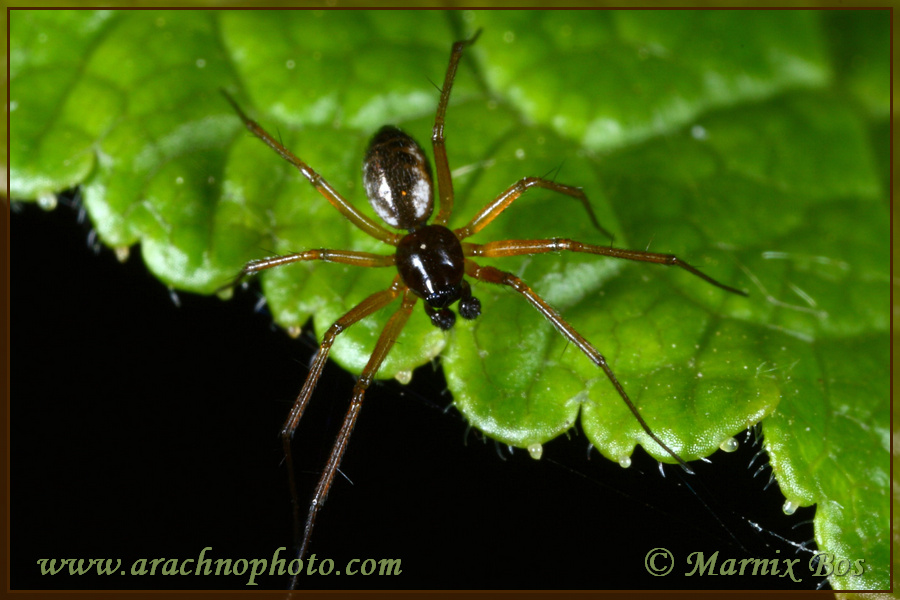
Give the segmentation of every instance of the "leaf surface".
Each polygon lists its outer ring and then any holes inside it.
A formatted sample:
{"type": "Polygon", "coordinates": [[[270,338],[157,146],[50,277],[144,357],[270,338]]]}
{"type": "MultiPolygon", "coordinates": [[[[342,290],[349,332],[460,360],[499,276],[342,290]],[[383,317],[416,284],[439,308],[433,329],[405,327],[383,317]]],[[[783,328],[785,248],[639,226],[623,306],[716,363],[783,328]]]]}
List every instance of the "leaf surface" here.
{"type": "MultiPolygon", "coordinates": [[[[253,258],[323,246],[389,253],[342,218],[294,169],[245,131],[217,90],[229,89],[247,112],[367,214],[358,164],[370,134],[389,121],[427,142],[450,44],[480,26],[484,33],[462,60],[448,113],[447,144],[457,197],[451,226],[458,227],[520,177],[535,175],[582,187],[617,246],[673,253],[717,279],[750,291],[748,299],[728,294],[679,269],[571,254],[483,260],[521,276],[603,353],[653,430],[687,460],[708,456],[736,433],[762,420],[771,465],[788,502],[817,505],[817,543],[838,560],[867,559],[864,575],[832,577],[835,588],[884,589],[889,585],[889,262],[888,185],[889,13],[738,12],[422,12],[11,12],[11,187],[14,198],[38,200],[79,184],[100,238],[113,248],[140,244],[142,257],[165,285],[210,294],[253,258]]],[[[418,308],[378,376],[395,377],[440,355],[456,405],[475,427],[501,442],[523,447],[546,442],[580,423],[597,450],[624,463],[637,443],[663,462],[672,460],[644,433],[603,374],[511,290],[475,283],[484,316],[441,333],[418,308]]],[[[391,284],[393,271],[304,263],[265,272],[260,280],[275,321],[291,329],[312,318],[317,334],[366,296],[391,284]]],[[[530,191],[471,241],[561,237],[608,245],[576,201],[545,191],[530,191]]],[[[357,373],[365,363],[390,309],[342,333],[332,352],[336,362],[357,373]]]]}

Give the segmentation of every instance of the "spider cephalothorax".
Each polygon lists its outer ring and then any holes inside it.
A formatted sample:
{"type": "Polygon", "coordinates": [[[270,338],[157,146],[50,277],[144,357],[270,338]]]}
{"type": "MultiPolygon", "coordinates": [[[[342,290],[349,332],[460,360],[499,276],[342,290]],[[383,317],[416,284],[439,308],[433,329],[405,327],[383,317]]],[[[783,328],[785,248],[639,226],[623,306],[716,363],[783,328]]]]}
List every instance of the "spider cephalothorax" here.
{"type": "Polygon", "coordinates": [[[451,329],[456,319],[449,307],[459,299],[459,312],[465,319],[474,319],[480,315],[481,306],[477,298],[473,297],[468,282],[464,280],[465,260],[462,245],[451,230],[441,225],[427,225],[412,231],[402,238],[397,248],[397,261],[398,271],[404,283],[418,296],[425,300],[425,309],[433,324],[445,330],[451,329]]]}
{"type": "Polygon", "coordinates": [[[424,300],[425,310],[434,325],[445,330],[452,328],[456,315],[449,307],[457,300],[459,313],[468,320],[480,316],[481,306],[465,278],[505,286],[523,297],[565,337],[603,371],[645,432],[690,473],[688,465],[649,428],[601,353],[554,309],[517,276],[490,266],[481,267],[472,258],[516,256],[568,251],[679,267],[727,291],[742,295],[746,293],[716,281],[673,255],[587,244],[565,238],[505,240],[476,244],[462,241],[482,230],[527,190],[536,186],[574,198],[582,204],[594,226],[611,238],[598,222],[582,189],[535,177],[523,177],[489,202],[463,227],[451,231],[447,226],[455,199],[443,132],[445,115],[456,70],[465,47],[477,40],[478,32],[471,39],[454,43],[436,113],[432,139],[436,169],[439,211],[430,225],[434,204],[432,172],[422,149],[412,138],[393,126],[382,127],[371,140],[363,166],[364,187],[375,212],[390,227],[408,232],[401,236],[361,213],[306,164],[245,115],[230,96],[225,95],[248,129],[295,167],[346,219],[370,236],[396,248],[396,253],[385,255],[345,250],[317,249],[258,260],[247,263],[235,281],[264,270],[299,261],[319,260],[363,267],[396,267],[397,274],[388,288],[376,291],[342,316],[325,333],[308,375],[281,433],[290,482],[300,559],[306,554],[315,521],[330,488],[359,413],[365,392],[403,329],[419,297],[424,300]],[[397,300],[402,297],[400,306],[388,320],[356,384],[346,416],[315,491],[301,535],[299,507],[290,441],[315,387],[336,337],[344,330],[397,300]]]}

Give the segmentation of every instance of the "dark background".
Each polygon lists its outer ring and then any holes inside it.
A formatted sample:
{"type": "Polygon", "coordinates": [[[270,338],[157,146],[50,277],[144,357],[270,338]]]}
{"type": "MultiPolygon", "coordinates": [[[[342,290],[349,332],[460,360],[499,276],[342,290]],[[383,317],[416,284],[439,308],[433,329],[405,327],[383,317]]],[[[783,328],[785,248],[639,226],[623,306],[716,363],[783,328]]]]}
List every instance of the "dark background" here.
{"type": "MultiPolygon", "coordinates": [[[[36,207],[16,205],[11,224],[11,449],[11,588],[244,588],[249,576],[41,576],[38,558],[121,558],[125,570],[135,558],[196,559],[207,545],[207,558],[271,558],[278,546],[291,546],[290,504],[278,432],[303,381],[315,343],[308,334],[296,341],[272,326],[267,312],[253,310],[258,298],[255,286],[228,302],[182,293],[177,307],[166,288],[146,272],[136,246],[126,264],[119,264],[107,248],[95,254],[88,245],[89,229],[68,206],[46,213],[36,207]]],[[[767,459],[763,454],[747,469],[760,446],[741,433],[741,450],[693,463],[695,477],[667,464],[662,478],[657,463],[638,449],[628,470],[587,451],[587,439],[578,434],[546,444],[542,461],[534,461],[521,449],[512,454],[471,430],[453,408],[439,369],[426,366],[417,370],[410,387],[387,381],[371,388],[341,469],[353,483],[339,475],[316,526],[311,550],[319,559],[332,558],[338,571],[352,558],[401,558],[400,576],[310,576],[300,580],[307,588],[518,589],[815,588],[823,582],[808,571],[809,554],[778,538],[811,545],[813,507],[785,517],[777,483],[764,489],[772,470],[751,477],[767,459]],[[690,552],[718,550],[720,558],[800,558],[794,569],[800,585],[781,577],[684,577],[690,552]],[[677,558],[675,572],[665,577],[651,577],[644,568],[644,555],[655,546],[670,549],[677,558]]],[[[302,499],[309,498],[348,403],[354,377],[329,364],[296,437],[302,499]]],[[[286,576],[259,578],[260,588],[285,587],[286,576]]]]}

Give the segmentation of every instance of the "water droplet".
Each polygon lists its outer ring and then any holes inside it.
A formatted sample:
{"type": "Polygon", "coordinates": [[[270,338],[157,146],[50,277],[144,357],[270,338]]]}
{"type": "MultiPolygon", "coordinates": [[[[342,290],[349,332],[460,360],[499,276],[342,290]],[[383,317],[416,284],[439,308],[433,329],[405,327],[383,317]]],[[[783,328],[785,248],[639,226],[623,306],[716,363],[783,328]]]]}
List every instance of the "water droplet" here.
{"type": "Polygon", "coordinates": [[[37,202],[38,206],[45,211],[49,211],[55,209],[58,203],[56,195],[51,192],[43,192],[38,195],[37,202]]]}
{"type": "Polygon", "coordinates": [[[120,263],[124,263],[128,260],[130,253],[130,248],[127,246],[119,246],[114,249],[115,255],[117,259],[120,263]]]}
{"type": "Polygon", "coordinates": [[[703,126],[699,125],[694,125],[691,129],[691,134],[694,139],[699,140],[705,140],[708,135],[707,130],[703,126]]]}
{"type": "Polygon", "coordinates": [[[799,507],[799,504],[793,502],[789,500],[786,500],[783,505],[783,511],[786,515],[790,515],[794,514],[799,507]]]}
{"type": "Polygon", "coordinates": [[[622,456],[618,458],[618,460],[619,465],[623,468],[628,468],[630,467],[632,463],[632,459],[628,456],[622,456]]]}
{"type": "Polygon", "coordinates": [[[177,185],[181,185],[185,182],[184,181],[183,177],[179,176],[177,177],[176,178],[175,182],[177,185]]]}
{"type": "Polygon", "coordinates": [[[520,148],[515,151],[515,155],[517,159],[521,160],[525,158],[525,153],[524,149],[520,148]]]}
{"type": "Polygon", "coordinates": [[[738,440],[732,437],[725,440],[720,444],[719,448],[723,451],[729,453],[738,450],[739,444],[738,440]]]}
{"type": "Polygon", "coordinates": [[[206,60],[202,58],[198,58],[196,61],[196,66],[199,68],[204,68],[206,65],[206,60]]]}
{"type": "Polygon", "coordinates": [[[533,443],[528,446],[527,449],[531,457],[536,460],[540,459],[542,457],[543,449],[542,444],[538,443],[533,443]]]}
{"type": "Polygon", "coordinates": [[[399,372],[395,375],[395,379],[402,384],[405,385],[409,384],[412,378],[413,374],[411,370],[405,370],[399,372]]]}
{"type": "Polygon", "coordinates": [[[289,71],[290,70],[294,69],[296,65],[295,61],[291,59],[290,59],[286,61],[286,67],[289,71]]]}

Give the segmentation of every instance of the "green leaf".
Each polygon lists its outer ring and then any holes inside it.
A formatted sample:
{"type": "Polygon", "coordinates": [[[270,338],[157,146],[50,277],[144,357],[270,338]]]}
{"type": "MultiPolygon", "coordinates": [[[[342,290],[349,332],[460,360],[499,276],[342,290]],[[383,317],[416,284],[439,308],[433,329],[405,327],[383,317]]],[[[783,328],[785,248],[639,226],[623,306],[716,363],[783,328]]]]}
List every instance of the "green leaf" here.
{"type": "MultiPolygon", "coordinates": [[[[889,262],[888,189],[889,13],[731,12],[328,12],[11,12],[11,189],[16,198],[39,199],[78,184],[100,238],[115,248],[140,243],[143,258],[163,283],[181,289],[210,294],[254,257],[320,247],[388,252],[348,223],[292,168],[244,130],[217,90],[227,87],[247,111],[365,213],[358,165],[369,136],[386,121],[400,125],[420,141],[429,139],[438,92],[451,43],[481,26],[483,35],[462,60],[447,118],[447,144],[457,195],[451,226],[458,227],[519,177],[537,174],[582,187],[617,246],[673,253],[725,283],[748,289],[748,299],[728,294],[681,270],[568,254],[481,261],[520,275],[604,354],[652,429],[686,460],[708,456],[733,435],[761,420],[776,479],[791,505],[815,505],[818,547],[842,560],[866,559],[863,576],[833,576],[835,588],[886,589],[889,581],[889,262]]],[[[440,355],[456,405],[474,426],[497,440],[521,447],[543,444],[579,422],[601,454],[624,463],[638,443],[659,460],[672,461],[641,429],[603,374],[512,291],[475,283],[484,316],[441,333],[417,310],[378,376],[396,377],[440,355]]],[[[269,271],[260,278],[275,321],[294,329],[312,317],[318,333],[367,295],[391,284],[392,271],[306,263],[269,271]]],[[[576,201],[542,190],[527,193],[472,240],[561,237],[606,245],[576,201]]],[[[332,357],[354,373],[362,368],[390,309],[341,334],[332,357]]]]}

